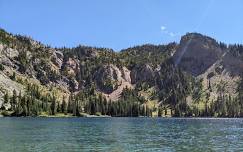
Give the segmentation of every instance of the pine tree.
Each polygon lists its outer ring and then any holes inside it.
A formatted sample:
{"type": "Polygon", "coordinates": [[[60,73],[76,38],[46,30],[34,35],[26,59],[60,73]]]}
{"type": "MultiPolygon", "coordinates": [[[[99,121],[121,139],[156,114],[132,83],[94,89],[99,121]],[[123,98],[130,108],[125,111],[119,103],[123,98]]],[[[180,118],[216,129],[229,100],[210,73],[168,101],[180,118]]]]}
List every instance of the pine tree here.
{"type": "Polygon", "coordinates": [[[163,111],[161,107],[159,107],[158,110],[158,117],[162,117],[163,113],[163,111]]]}
{"type": "Polygon", "coordinates": [[[22,114],[23,116],[27,116],[28,113],[27,106],[26,96],[25,95],[22,97],[20,103],[21,101],[21,106],[23,110],[22,114]]]}
{"type": "Polygon", "coordinates": [[[73,111],[73,105],[72,107],[73,99],[73,94],[71,93],[69,97],[67,109],[68,113],[72,113],[73,111]]]}
{"type": "Polygon", "coordinates": [[[14,112],[16,110],[17,100],[17,93],[15,89],[14,88],[12,97],[11,102],[11,108],[14,112]]]}
{"type": "Polygon", "coordinates": [[[73,116],[77,116],[77,103],[76,99],[73,103],[73,108],[72,106],[73,112],[73,116]]]}
{"type": "Polygon", "coordinates": [[[17,116],[18,114],[18,116],[21,115],[22,110],[23,110],[21,105],[22,95],[20,90],[18,97],[18,100],[16,110],[15,112],[17,116]]]}
{"type": "Polygon", "coordinates": [[[52,99],[51,108],[51,114],[54,115],[56,114],[57,107],[56,103],[56,99],[54,95],[53,95],[52,99]]]}
{"type": "Polygon", "coordinates": [[[64,95],[63,98],[61,109],[62,113],[65,113],[63,114],[67,115],[67,104],[65,100],[65,99],[64,95]]]}
{"type": "Polygon", "coordinates": [[[9,103],[9,96],[7,91],[4,96],[4,102],[5,104],[9,103]]]}
{"type": "Polygon", "coordinates": [[[58,113],[62,112],[61,106],[59,102],[57,102],[57,111],[58,113]]]}

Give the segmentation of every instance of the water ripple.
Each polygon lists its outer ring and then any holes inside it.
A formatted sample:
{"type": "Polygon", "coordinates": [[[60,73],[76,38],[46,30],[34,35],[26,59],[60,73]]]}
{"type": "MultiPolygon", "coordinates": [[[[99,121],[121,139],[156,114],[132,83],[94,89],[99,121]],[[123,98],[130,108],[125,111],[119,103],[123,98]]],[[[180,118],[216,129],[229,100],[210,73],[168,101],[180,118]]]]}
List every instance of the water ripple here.
{"type": "Polygon", "coordinates": [[[197,119],[171,118],[167,119],[159,118],[0,118],[0,151],[24,151],[53,152],[98,151],[115,151],[119,152],[128,151],[142,151],[146,152],[155,151],[164,151],[168,152],[181,151],[220,151],[243,151],[243,119],[197,119]]]}

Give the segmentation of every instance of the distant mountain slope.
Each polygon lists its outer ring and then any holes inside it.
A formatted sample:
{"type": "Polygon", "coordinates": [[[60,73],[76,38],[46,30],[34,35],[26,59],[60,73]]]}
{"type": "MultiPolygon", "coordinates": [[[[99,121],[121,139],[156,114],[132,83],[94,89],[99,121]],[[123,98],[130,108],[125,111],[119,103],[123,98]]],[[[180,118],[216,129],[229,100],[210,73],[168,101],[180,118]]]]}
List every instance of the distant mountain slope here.
{"type": "Polygon", "coordinates": [[[242,45],[232,45],[228,46],[209,37],[196,33],[189,33],[182,37],[179,44],[173,43],[166,45],[154,45],[148,44],[125,49],[120,52],[115,52],[111,49],[80,46],[73,48],[53,48],[44,45],[27,37],[17,35],[13,35],[3,30],[0,30],[0,100],[3,110],[7,110],[11,115],[40,115],[44,113],[52,114],[61,113],[69,113],[80,116],[82,113],[118,116],[134,116],[143,115],[150,116],[154,115],[159,116],[231,116],[242,116],[243,110],[241,99],[241,75],[243,67],[242,49],[242,45]]]}

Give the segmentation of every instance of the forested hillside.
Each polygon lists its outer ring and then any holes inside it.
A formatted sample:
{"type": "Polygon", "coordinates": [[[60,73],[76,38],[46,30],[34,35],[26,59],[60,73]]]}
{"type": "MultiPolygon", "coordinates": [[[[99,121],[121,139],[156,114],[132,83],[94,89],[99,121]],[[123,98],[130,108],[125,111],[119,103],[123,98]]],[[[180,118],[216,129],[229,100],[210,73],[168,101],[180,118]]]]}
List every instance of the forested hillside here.
{"type": "Polygon", "coordinates": [[[211,38],[197,33],[189,33],[182,37],[180,43],[172,43],[165,45],[153,45],[149,44],[133,47],[116,52],[111,49],[82,46],[82,45],[72,48],[52,48],[25,36],[9,34],[1,28],[0,33],[0,101],[1,113],[5,116],[77,116],[96,115],[119,116],[170,116],[243,117],[243,83],[242,79],[243,65],[243,45],[226,45],[211,38]]]}

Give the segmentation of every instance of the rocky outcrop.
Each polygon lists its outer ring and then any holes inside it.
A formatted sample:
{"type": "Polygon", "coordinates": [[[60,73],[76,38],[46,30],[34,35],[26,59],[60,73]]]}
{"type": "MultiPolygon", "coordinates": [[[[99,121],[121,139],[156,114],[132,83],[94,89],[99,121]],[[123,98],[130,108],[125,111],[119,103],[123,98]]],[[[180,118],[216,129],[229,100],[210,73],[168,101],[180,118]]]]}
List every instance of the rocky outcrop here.
{"type": "Polygon", "coordinates": [[[119,68],[113,65],[107,65],[100,68],[95,75],[95,80],[96,84],[107,100],[116,101],[120,98],[120,96],[123,91],[123,89],[128,88],[130,89],[134,87],[132,85],[131,83],[130,72],[126,67],[119,68]],[[109,82],[108,84],[105,82],[109,82]]]}
{"type": "Polygon", "coordinates": [[[195,76],[197,76],[203,73],[213,64],[218,60],[219,60],[225,51],[221,49],[219,45],[214,39],[195,33],[191,33],[182,37],[182,38],[180,42],[178,50],[176,52],[173,57],[175,64],[184,70],[190,73],[195,76]]]}
{"type": "Polygon", "coordinates": [[[13,62],[11,60],[15,57],[19,55],[17,54],[19,54],[17,50],[9,48],[6,46],[2,44],[0,44],[0,63],[9,67],[13,67],[12,68],[15,66],[13,62]]]}
{"type": "Polygon", "coordinates": [[[96,84],[99,89],[100,90],[105,93],[110,93],[117,89],[117,88],[121,83],[123,78],[122,77],[122,73],[120,69],[113,65],[103,65],[105,66],[101,66],[95,73],[94,76],[94,80],[96,84]]]}
{"type": "Polygon", "coordinates": [[[218,95],[218,87],[223,85],[224,93],[232,96],[236,96],[237,88],[241,73],[243,72],[243,61],[240,54],[240,50],[233,50],[228,47],[218,43],[213,39],[203,35],[195,33],[191,33],[184,36],[182,38],[179,45],[179,48],[173,57],[175,65],[185,71],[194,76],[198,79],[203,79],[202,84],[204,91],[209,96],[209,100],[213,101],[217,100],[218,95]]]}
{"type": "Polygon", "coordinates": [[[64,71],[67,77],[68,75],[68,77],[71,76],[69,77],[75,76],[78,71],[79,70],[80,70],[78,61],[77,59],[69,58],[68,58],[63,65],[64,67],[64,71]]]}
{"type": "Polygon", "coordinates": [[[146,64],[141,66],[136,66],[136,67],[132,69],[131,74],[131,83],[134,84],[142,82],[147,82],[148,84],[152,84],[153,86],[155,78],[155,73],[153,69],[150,65],[146,64]]]}
{"type": "MultiPolygon", "coordinates": [[[[17,82],[10,79],[9,76],[8,76],[2,72],[0,72],[0,98],[3,98],[4,93],[5,93],[9,92],[7,93],[12,94],[12,93],[14,89],[17,93],[18,94],[20,92],[24,93],[24,86],[18,83],[17,82]]],[[[3,101],[2,99],[0,102],[3,101]]],[[[12,75],[12,73],[9,74],[12,75]]]]}
{"type": "Polygon", "coordinates": [[[233,52],[227,52],[227,53],[223,58],[221,63],[223,68],[225,68],[223,69],[230,73],[231,76],[234,76],[241,75],[243,71],[243,61],[241,57],[235,56],[231,53],[233,52]]]}
{"type": "Polygon", "coordinates": [[[63,61],[63,53],[59,51],[53,51],[53,53],[51,61],[60,69],[62,65],[63,61]]]}

